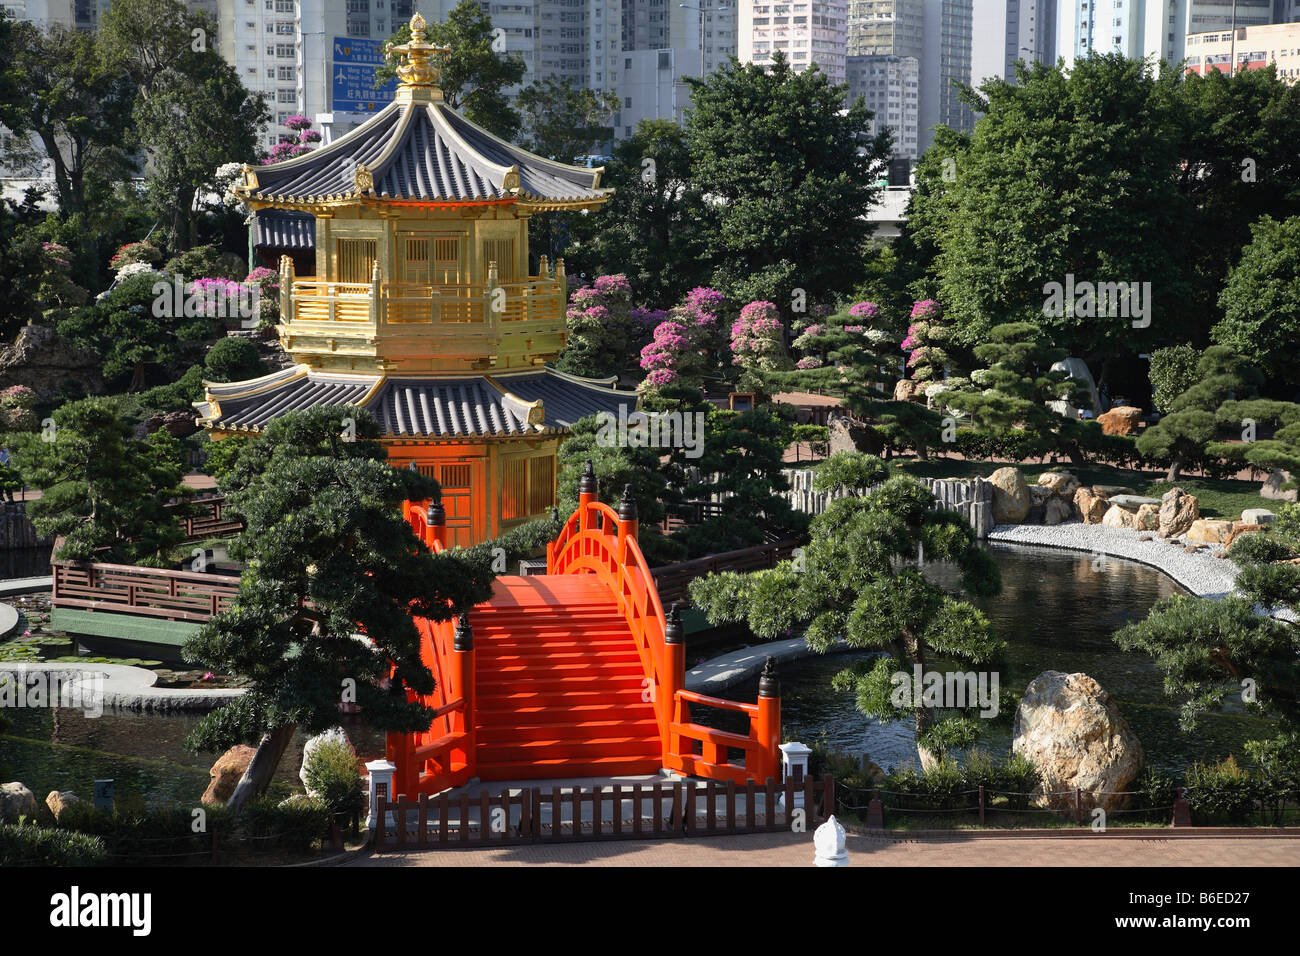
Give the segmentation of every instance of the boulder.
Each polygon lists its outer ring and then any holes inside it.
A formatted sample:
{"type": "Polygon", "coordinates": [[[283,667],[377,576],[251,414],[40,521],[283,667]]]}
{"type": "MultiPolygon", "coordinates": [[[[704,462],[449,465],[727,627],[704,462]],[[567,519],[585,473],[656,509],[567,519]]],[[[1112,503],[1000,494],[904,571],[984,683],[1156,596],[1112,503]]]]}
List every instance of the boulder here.
{"type": "Polygon", "coordinates": [[[0,347],[0,390],[19,384],[32,388],[41,404],[51,402],[73,384],[87,395],[103,394],[105,389],[101,374],[102,360],[92,352],[73,349],[64,344],[53,329],[42,325],[29,325],[20,329],[14,341],[0,347]]]}
{"type": "Polygon", "coordinates": [[[833,453],[841,451],[856,452],[878,455],[883,449],[883,443],[874,430],[864,424],[846,416],[832,413],[827,420],[829,452],[833,453]]]}
{"type": "Polygon", "coordinates": [[[1226,548],[1230,548],[1235,541],[1244,536],[1265,530],[1264,524],[1251,524],[1243,522],[1233,522],[1232,529],[1224,543],[1226,548]]]}
{"type": "Polygon", "coordinates": [[[1276,519],[1275,513],[1266,509],[1246,509],[1242,511],[1241,519],[1242,523],[1249,525],[1263,525],[1273,523],[1276,519]]]}
{"type": "Polygon", "coordinates": [[[1113,408],[1097,416],[1097,421],[1101,424],[1104,434],[1125,436],[1136,434],[1143,414],[1141,409],[1131,406],[1121,405],[1113,408]]]}
{"type": "Polygon", "coordinates": [[[57,822],[65,811],[71,806],[80,803],[80,800],[73,791],[51,791],[47,796],[45,802],[57,822]]]}
{"type": "Polygon", "coordinates": [[[1074,495],[1074,504],[1082,521],[1086,524],[1100,524],[1108,508],[1106,499],[1095,494],[1092,488],[1080,487],[1074,495]]]}
{"type": "Polygon", "coordinates": [[[1032,499],[1023,475],[1019,469],[1012,467],[1002,467],[993,472],[988,479],[993,486],[993,514],[995,524],[1019,524],[1025,520],[1032,504],[1032,499]]]}
{"type": "Polygon", "coordinates": [[[1282,486],[1291,480],[1291,474],[1282,470],[1275,470],[1270,474],[1261,487],[1259,494],[1265,499],[1292,502],[1298,501],[1298,489],[1282,490],[1282,486]]]}
{"type": "Polygon", "coordinates": [[[1159,512],[1159,529],[1162,537],[1170,538],[1185,534],[1199,517],[1198,498],[1185,492],[1180,488],[1176,487],[1171,489],[1162,496],[1159,512]]]}
{"type": "Polygon", "coordinates": [[[1154,531],[1159,529],[1159,509],[1161,505],[1157,502],[1143,504],[1138,508],[1133,520],[1133,527],[1140,531],[1154,531]]]}
{"type": "Polygon", "coordinates": [[[1061,498],[1053,497],[1047,501],[1044,511],[1044,524],[1051,526],[1063,523],[1072,519],[1073,515],[1073,509],[1067,501],[1061,498]]]}
{"type": "Polygon", "coordinates": [[[312,737],[305,742],[303,750],[303,759],[299,776],[308,794],[314,796],[318,796],[307,783],[307,764],[312,754],[324,743],[342,743],[355,752],[346,733],[342,727],[336,727],[312,737]]]}
{"type": "Polygon", "coordinates": [[[1069,377],[1078,381],[1087,390],[1090,401],[1090,408],[1094,415],[1102,411],[1101,400],[1093,377],[1085,361],[1077,357],[1071,357],[1054,363],[1051,367],[1051,371],[1064,371],[1069,377]]]}
{"type": "Polygon", "coordinates": [[[1216,543],[1226,543],[1233,531],[1232,522],[1224,520],[1208,519],[1197,519],[1192,524],[1185,536],[1188,542],[1205,544],[1216,543]]]}
{"type": "Polygon", "coordinates": [[[1045,487],[1055,496],[1068,499],[1072,497],[1080,486],[1079,479],[1067,472],[1046,472],[1038,478],[1037,485],[1045,487]]]}
{"type": "Polygon", "coordinates": [[[1108,499],[1114,495],[1135,495],[1136,493],[1134,489],[1125,486],[1095,485],[1092,488],[1093,493],[1102,498],[1108,499]]]}
{"type": "Polygon", "coordinates": [[[1137,514],[1117,505],[1110,505],[1101,519],[1101,523],[1104,527],[1133,529],[1135,527],[1134,520],[1137,514]]]}
{"type": "Polygon", "coordinates": [[[16,822],[19,816],[29,816],[35,813],[37,809],[36,799],[34,793],[22,783],[14,781],[0,785],[0,821],[11,822],[16,822]]]}
{"type": "Polygon", "coordinates": [[[256,748],[248,745],[236,745],[224,753],[214,764],[210,771],[211,781],[200,801],[205,804],[223,804],[230,798],[256,752],[256,748]]]}
{"type": "Polygon", "coordinates": [[[156,414],[144,421],[144,434],[151,434],[160,430],[164,429],[176,438],[182,438],[195,433],[199,430],[194,412],[176,411],[163,414],[156,414]]]}
{"type": "Polygon", "coordinates": [[[1160,506],[1162,499],[1152,498],[1135,495],[1124,494],[1120,495],[1111,495],[1107,501],[1112,505],[1117,505],[1135,513],[1144,505],[1160,506]]]}
{"type": "Polygon", "coordinates": [[[1030,494],[1031,502],[1031,506],[1043,506],[1053,495],[1051,489],[1042,485],[1033,484],[1027,486],[1030,494]]]}
{"type": "Polygon", "coordinates": [[[894,387],[893,397],[895,401],[925,402],[925,398],[923,390],[923,383],[914,380],[900,379],[894,387]]]}
{"type": "Polygon", "coordinates": [[[1098,806],[1110,811],[1123,805],[1125,788],[1139,776],[1143,761],[1143,749],[1108,693],[1086,674],[1047,671],[1032,679],[1019,705],[1013,727],[1013,751],[1029,759],[1043,776],[1035,792],[1038,805],[1058,810],[1073,810],[1076,787],[1082,791],[1081,803],[1085,811],[1098,806]]]}

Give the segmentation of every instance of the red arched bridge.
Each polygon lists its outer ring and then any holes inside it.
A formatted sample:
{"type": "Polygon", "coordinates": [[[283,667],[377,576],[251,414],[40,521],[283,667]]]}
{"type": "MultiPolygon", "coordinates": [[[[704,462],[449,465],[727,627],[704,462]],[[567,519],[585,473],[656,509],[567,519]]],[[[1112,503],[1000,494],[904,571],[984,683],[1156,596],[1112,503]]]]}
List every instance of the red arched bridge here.
{"type": "MultiPolygon", "coordinates": [[[[779,777],[780,701],[775,679],[762,679],[756,704],[738,703],[685,690],[684,631],[675,609],[666,618],[654,580],[639,546],[635,503],[626,494],[617,511],[598,501],[590,464],[579,485],[579,506],[547,549],[547,574],[497,577],[492,597],[454,621],[416,620],[422,637],[422,658],[437,680],[433,694],[419,699],[435,713],[427,732],[388,735],[387,755],[397,768],[392,792],[406,795],[433,794],[476,778],[483,781],[650,774],[663,768],[691,776],[744,783],[779,777]],[[706,727],[691,720],[693,704],[748,714],[747,735],[706,727]]],[[[447,532],[441,506],[426,502],[403,506],[416,535],[435,551],[443,550],[447,532]]]]}

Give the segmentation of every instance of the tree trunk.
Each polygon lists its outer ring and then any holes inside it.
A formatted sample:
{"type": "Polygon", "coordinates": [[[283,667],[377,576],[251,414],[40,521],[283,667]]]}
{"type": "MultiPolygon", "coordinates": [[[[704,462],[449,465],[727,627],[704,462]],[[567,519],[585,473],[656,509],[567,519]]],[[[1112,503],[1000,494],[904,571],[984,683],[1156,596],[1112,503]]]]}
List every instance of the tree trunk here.
{"type": "Polygon", "coordinates": [[[1079,468],[1085,465],[1085,459],[1077,440],[1061,441],[1058,446],[1060,451],[1067,455],[1073,467],[1079,468]]]}
{"type": "Polygon", "coordinates": [[[278,728],[264,735],[250,764],[226,804],[227,809],[237,815],[247,801],[265,792],[296,729],[296,724],[290,724],[278,728]]]}
{"type": "Polygon", "coordinates": [[[934,725],[935,721],[933,709],[926,707],[915,707],[914,712],[914,725],[917,741],[917,748],[921,769],[927,771],[937,764],[939,759],[938,755],[923,746],[920,742],[922,733],[934,725]]]}
{"type": "Polygon", "coordinates": [[[1183,452],[1178,452],[1175,456],[1166,475],[1165,482],[1172,483],[1178,481],[1182,468],[1185,463],[1183,452]]]}

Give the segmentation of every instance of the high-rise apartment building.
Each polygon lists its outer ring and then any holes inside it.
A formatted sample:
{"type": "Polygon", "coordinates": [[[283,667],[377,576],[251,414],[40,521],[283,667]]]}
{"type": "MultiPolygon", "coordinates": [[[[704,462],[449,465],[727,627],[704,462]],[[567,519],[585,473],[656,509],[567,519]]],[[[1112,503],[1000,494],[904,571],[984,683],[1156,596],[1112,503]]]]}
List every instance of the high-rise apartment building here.
{"type": "Polygon", "coordinates": [[[920,78],[919,60],[915,57],[903,57],[891,55],[849,55],[846,68],[850,98],[863,97],[867,108],[874,113],[870,132],[873,136],[887,128],[894,132],[893,154],[895,158],[914,160],[919,157],[919,100],[920,78]]]}
{"type": "Polygon", "coordinates": [[[1229,73],[1267,68],[1270,64],[1275,66],[1280,78],[1293,85],[1300,81],[1300,22],[1285,22],[1272,25],[1249,26],[1233,31],[1191,34],[1185,38],[1186,56],[1186,72],[1204,74],[1214,71],[1229,73]]]}
{"type": "Polygon", "coordinates": [[[847,53],[852,56],[867,55],[887,55],[919,58],[921,54],[925,12],[925,0],[848,0],[847,17],[847,53]]]}
{"type": "Polygon", "coordinates": [[[769,66],[776,52],[782,52],[794,70],[804,70],[814,63],[835,83],[845,83],[847,0],[741,0],[737,29],[737,58],[743,62],[769,66]]]}
{"type": "Polygon", "coordinates": [[[1148,58],[1173,64],[1186,56],[1186,35],[1269,24],[1292,0],[1061,0],[1057,13],[1057,53],[1070,65],[1079,57],[1093,51],[1098,53],[1117,52],[1132,58],[1148,58]]]}

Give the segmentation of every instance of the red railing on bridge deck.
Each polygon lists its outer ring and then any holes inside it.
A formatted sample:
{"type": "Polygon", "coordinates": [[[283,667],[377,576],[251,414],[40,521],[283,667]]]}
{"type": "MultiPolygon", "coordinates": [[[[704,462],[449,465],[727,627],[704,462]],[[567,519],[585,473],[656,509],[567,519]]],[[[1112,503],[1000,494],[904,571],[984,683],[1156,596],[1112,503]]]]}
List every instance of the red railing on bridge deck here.
{"type": "Polygon", "coordinates": [[[633,635],[659,724],[665,768],[708,779],[762,782],[779,774],[780,701],[774,680],[762,688],[756,704],[743,704],[686,691],[684,634],[679,620],[666,619],[656,584],[637,542],[638,525],[634,501],[625,495],[618,512],[597,500],[595,477],[588,471],[579,487],[579,506],[547,548],[547,571],[551,574],[597,574],[613,593],[633,635]],[[696,724],[690,720],[690,703],[742,712],[750,716],[749,735],[733,734],[696,724]],[[744,762],[738,764],[729,759],[731,751],[739,751],[744,762]]]}

